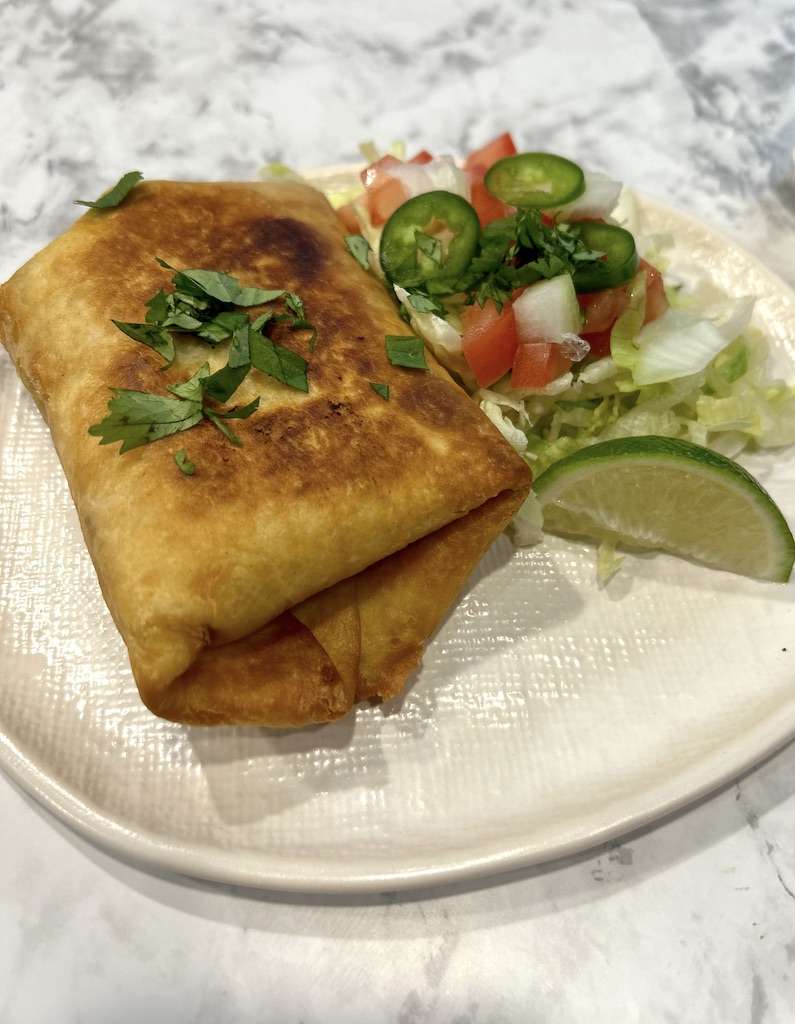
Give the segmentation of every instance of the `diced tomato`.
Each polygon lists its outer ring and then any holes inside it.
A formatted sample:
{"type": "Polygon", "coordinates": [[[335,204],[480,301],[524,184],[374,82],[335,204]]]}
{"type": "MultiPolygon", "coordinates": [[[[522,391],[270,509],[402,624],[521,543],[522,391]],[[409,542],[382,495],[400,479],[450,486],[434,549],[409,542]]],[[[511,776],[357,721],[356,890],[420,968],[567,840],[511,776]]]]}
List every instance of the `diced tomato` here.
{"type": "Polygon", "coordinates": [[[478,216],[482,228],[495,220],[508,216],[512,209],[490,193],[481,180],[472,180],[470,201],[478,216]]]}
{"type": "Polygon", "coordinates": [[[360,224],[355,212],[352,201],[337,209],[337,214],[347,231],[351,233],[358,233],[362,230],[360,224]]]}
{"type": "Polygon", "coordinates": [[[396,179],[391,178],[368,195],[368,204],[371,222],[377,226],[385,223],[394,212],[408,199],[410,194],[401,182],[396,179]]]}
{"type": "Polygon", "coordinates": [[[659,270],[642,258],[639,265],[646,273],[646,306],[644,324],[648,323],[656,319],[664,313],[668,307],[668,302],[665,294],[662,276],[659,270]]]}
{"type": "Polygon", "coordinates": [[[477,213],[482,227],[496,220],[508,216],[514,209],[503,203],[489,192],[484,183],[485,174],[492,164],[503,157],[515,154],[516,148],[509,133],[503,134],[469,155],[465,163],[470,179],[470,201],[477,213]]]}
{"type": "Polygon", "coordinates": [[[506,302],[500,313],[490,299],[483,308],[476,305],[467,306],[462,317],[462,346],[465,359],[481,387],[487,387],[496,382],[511,369],[518,343],[515,321],[511,304],[506,302]]]}
{"type": "Polygon", "coordinates": [[[400,165],[403,162],[391,154],[387,154],[371,164],[360,172],[360,178],[364,187],[369,190],[380,186],[388,177],[388,172],[390,168],[400,165]]]}
{"type": "Polygon", "coordinates": [[[412,164],[427,164],[433,160],[433,156],[428,151],[423,149],[414,156],[408,162],[412,164]]]}
{"type": "Polygon", "coordinates": [[[578,295],[578,301],[585,315],[585,322],[582,330],[587,333],[594,333],[608,330],[625,310],[629,301],[628,290],[624,285],[617,287],[578,295]]]}
{"type": "Polygon", "coordinates": [[[367,193],[367,205],[371,221],[375,225],[383,224],[391,215],[408,197],[408,192],[400,181],[390,176],[389,171],[393,168],[401,165],[402,161],[388,153],[363,170],[360,176],[367,193]]]}
{"type": "Polygon", "coordinates": [[[464,165],[466,170],[472,170],[479,169],[483,175],[497,160],[517,154],[517,149],[510,133],[506,132],[469,154],[464,165]]]}
{"type": "Polygon", "coordinates": [[[589,343],[589,355],[594,358],[601,358],[610,354],[611,350],[610,345],[611,340],[612,328],[607,329],[599,332],[584,333],[580,336],[589,343]]]}
{"type": "Polygon", "coordinates": [[[572,362],[564,355],[561,344],[550,342],[534,342],[534,343],[518,345],[515,353],[510,384],[512,388],[541,388],[570,369],[572,362]]]}
{"type": "MultiPolygon", "coordinates": [[[[578,294],[578,300],[585,316],[585,321],[581,335],[590,344],[590,355],[598,359],[609,354],[612,328],[618,318],[627,308],[629,300],[629,284],[596,292],[578,294]]],[[[662,315],[669,306],[665,295],[662,276],[658,270],[642,258],[639,265],[646,275],[646,304],[644,324],[648,323],[662,315]]]]}

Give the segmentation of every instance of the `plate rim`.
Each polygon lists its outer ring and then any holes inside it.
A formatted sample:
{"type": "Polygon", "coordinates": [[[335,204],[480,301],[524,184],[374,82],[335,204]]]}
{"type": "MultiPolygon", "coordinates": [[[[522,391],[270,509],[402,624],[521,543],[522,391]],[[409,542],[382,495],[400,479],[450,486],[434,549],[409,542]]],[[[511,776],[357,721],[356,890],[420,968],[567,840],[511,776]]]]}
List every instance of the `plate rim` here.
{"type": "MultiPolygon", "coordinates": [[[[519,842],[500,840],[465,848],[450,847],[428,859],[421,856],[400,858],[392,870],[384,871],[385,859],[357,856],[355,870],[340,869],[337,862],[316,858],[283,858],[266,853],[175,841],[150,831],[130,828],[94,806],[74,788],[63,785],[24,753],[4,729],[0,730],[0,765],[17,785],[78,834],[121,857],[150,868],[217,883],[284,892],[335,895],[421,889],[482,878],[558,860],[602,845],[680,810],[736,779],[795,739],[795,697],[718,748],[659,784],[599,807],[600,824],[589,823],[591,818],[565,819],[558,840],[534,839],[532,832],[524,834],[519,842]]],[[[785,296],[795,305],[795,290],[756,256],[724,232],[633,189],[642,209],[674,218],[742,253],[779,296],[785,296]]],[[[357,170],[361,164],[338,164],[305,172],[316,178],[357,170]]]]}

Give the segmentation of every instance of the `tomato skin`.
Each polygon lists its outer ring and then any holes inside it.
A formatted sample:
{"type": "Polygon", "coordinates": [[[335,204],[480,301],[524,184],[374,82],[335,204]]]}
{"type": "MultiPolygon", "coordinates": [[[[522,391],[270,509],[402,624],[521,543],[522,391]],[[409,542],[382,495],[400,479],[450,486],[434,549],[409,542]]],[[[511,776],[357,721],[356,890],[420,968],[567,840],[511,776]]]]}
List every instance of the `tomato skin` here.
{"type": "Polygon", "coordinates": [[[572,362],[564,355],[561,344],[544,341],[518,345],[515,353],[510,384],[511,388],[541,388],[570,369],[572,362]]]}
{"type": "MultiPolygon", "coordinates": [[[[409,194],[402,182],[390,176],[390,170],[404,163],[390,153],[367,167],[360,176],[367,192],[367,204],[371,222],[377,226],[384,224],[398,207],[409,198],[409,194]]],[[[426,150],[422,150],[407,162],[416,165],[428,164],[434,157],[426,150]]]]}
{"type": "Polygon", "coordinates": [[[395,211],[410,197],[409,193],[402,183],[394,178],[390,178],[368,196],[368,204],[372,225],[379,226],[384,224],[395,211]]]}
{"type": "Polygon", "coordinates": [[[662,276],[659,270],[642,258],[639,264],[646,274],[646,305],[644,325],[656,319],[664,313],[668,307],[668,302],[665,294],[662,276]]]}
{"type": "Polygon", "coordinates": [[[508,206],[491,194],[486,188],[481,178],[479,179],[473,175],[470,191],[470,201],[478,216],[481,226],[484,227],[493,221],[506,217],[512,212],[512,208],[508,206]]]}
{"type": "Polygon", "coordinates": [[[585,316],[583,331],[587,333],[598,333],[610,329],[617,319],[627,307],[629,300],[628,289],[623,285],[618,287],[601,290],[596,292],[582,293],[578,295],[578,301],[585,316]]]}
{"type": "Polygon", "coordinates": [[[361,232],[361,226],[354,210],[354,204],[351,202],[337,209],[336,213],[342,222],[346,230],[352,234],[357,234],[361,232]]]}
{"type": "Polygon", "coordinates": [[[494,162],[507,156],[515,155],[517,151],[510,133],[505,132],[468,155],[463,168],[469,173],[471,189],[470,201],[477,213],[482,227],[496,220],[508,216],[513,209],[500,201],[487,190],[484,183],[484,176],[494,162]]]}
{"type": "Polygon", "coordinates": [[[392,212],[408,198],[408,194],[401,182],[389,175],[390,169],[401,165],[402,161],[388,153],[364,169],[359,176],[366,190],[366,202],[371,221],[375,225],[381,225],[388,219],[392,212]]]}
{"type": "Polygon", "coordinates": [[[505,132],[490,141],[483,146],[471,152],[467,158],[464,165],[465,169],[470,171],[479,170],[483,175],[497,160],[517,154],[517,149],[510,133],[505,132]]]}
{"type": "Polygon", "coordinates": [[[360,172],[360,179],[366,190],[376,189],[388,179],[388,170],[399,165],[403,162],[389,153],[371,164],[360,172]]]}
{"type": "MultiPolygon", "coordinates": [[[[613,326],[629,304],[629,284],[596,292],[578,294],[578,300],[585,316],[585,321],[581,335],[590,344],[590,357],[599,358],[610,354],[610,338],[613,326]]],[[[639,266],[646,274],[646,301],[644,325],[658,318],[668,307],[661,273],[645,260],[641,259],[639,266]]]]}
{"type": "Polygon", "coordinates": [[[580,336],[590,345],[589,356],[595,358],[601,358],[610,355],[611,351],[610,343],[611,341],[612,327],[598,332],[584,333],[580,336]]]}
{"type": "Polygon", "coordinates": [[[473,305],[466,308],[462,316],[462,347],[464,357],[480,387],[488,387],[497,381],[511,369],[518,343],[515,321],[511,304],[507,302],[500,313],[490,299],[483,308],[473,305]]]}

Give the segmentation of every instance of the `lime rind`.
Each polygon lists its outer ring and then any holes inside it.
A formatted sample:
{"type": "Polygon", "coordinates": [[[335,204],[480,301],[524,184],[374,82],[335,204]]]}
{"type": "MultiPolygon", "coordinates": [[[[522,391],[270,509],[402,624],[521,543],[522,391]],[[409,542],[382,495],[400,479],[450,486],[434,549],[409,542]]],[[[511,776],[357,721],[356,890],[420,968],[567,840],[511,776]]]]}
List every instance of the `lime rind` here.
{"type": "Polygon", "coordinates": [[[584,536],[633,548],[663,550],[743,575],[781,582],[789,580],[795,558],[795,540],[781,511],[763,487],[741,466],[715,452],[681,439],[648,436],[616,439],[589,446],[559,461],[539,476],[534,488],[544,511],[544,528],[567,535],[584,536]]]}

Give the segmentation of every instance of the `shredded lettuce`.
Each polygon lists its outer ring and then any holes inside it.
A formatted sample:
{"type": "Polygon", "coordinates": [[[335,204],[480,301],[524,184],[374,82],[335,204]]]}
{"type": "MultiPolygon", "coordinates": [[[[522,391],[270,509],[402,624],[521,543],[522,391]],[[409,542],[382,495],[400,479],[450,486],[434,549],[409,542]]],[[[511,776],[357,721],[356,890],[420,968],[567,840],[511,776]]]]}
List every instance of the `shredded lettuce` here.
{"type": "Polygon", "coordinates": [[[726,340],[713,323],[706,319],[686,311],[669,308],[663,315],[644,327],[636,337],[637,355],[631,368],[634,382],[640,386],[664,382],[692,375],[706,368],[709,364],[726,346],[726,340]]]}
{"type": "MultiPolygon", "coordinates": [[[[528,440],[526,433],[515,424],[508,414],[502,411],[506,405],[503,396],[491,396],[480,400],[480,408],[508,442],[521,454],[527,449],[528,440]]],[[[512,408],[514,403],[510,403],[507,408],[512,408]]]]}

